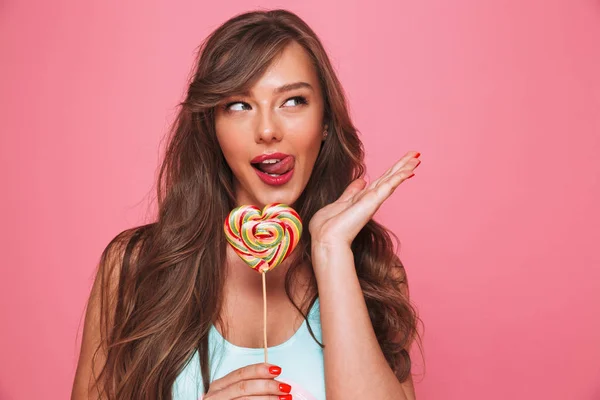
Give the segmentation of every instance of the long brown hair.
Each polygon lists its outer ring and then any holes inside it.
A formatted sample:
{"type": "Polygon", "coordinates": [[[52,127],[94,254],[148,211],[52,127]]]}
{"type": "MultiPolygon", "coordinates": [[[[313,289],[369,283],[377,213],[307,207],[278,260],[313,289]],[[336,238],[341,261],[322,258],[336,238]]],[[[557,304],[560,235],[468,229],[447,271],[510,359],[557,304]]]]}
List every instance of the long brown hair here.
{"type": "MultiPolygon", "coordinates": [[[[123,231],[108,244],[101,257],[98,275],[102,279],[101,310],[101,343],[95,355],[102,349],[107,356],[101,370],[93,372],[98,393],[109,399],[171,399],[174,380],[198,350],[205,394],[210,386],[208,343],[209,328],[219,317],[225,277],[221,266],[225,265],[227,243],[221,226],[230,210],[236,206],[232,183],[232,172],[225,160],[215,135],[214,109],[224,98],[249,89],[287,45],[294,41],[303,46],[315,66],[322,88],[329,135],[323,145],[309,180],[295,207],[306,225],[315,212],[338,198],[350,182],[364,175],[364,149],[349,116],[345,94],[319,38],[297,15],[285,10],[249,12],[235,16],[216,29],[201,45],[185,99],[179,105],[179,111],[172,128],[157,183],[158,214],[155,222],[123,231]]],[[[352,243],[356,269],[377,338],[385,357],[400,381],[406,381],[411,371],[411,360],[408,351],[415,338],[421,339],[417,329],[418,315],[408,298],[408,284],[403,266],[395,252],[392,236],[398,244],[398,238],[377,222],[370,220],[352,243]]],[[[311,260],[311,238],[306,230],[294,254],[294,261],[286,275],[285,289],[289,298],[297,267],[311,260]]],[[[310,305],[317,299],[316,282],[313,274],[311,282],[314,292],[310,305]]],[[[307,317],[297,304],[298,312],[307,317]]]]}

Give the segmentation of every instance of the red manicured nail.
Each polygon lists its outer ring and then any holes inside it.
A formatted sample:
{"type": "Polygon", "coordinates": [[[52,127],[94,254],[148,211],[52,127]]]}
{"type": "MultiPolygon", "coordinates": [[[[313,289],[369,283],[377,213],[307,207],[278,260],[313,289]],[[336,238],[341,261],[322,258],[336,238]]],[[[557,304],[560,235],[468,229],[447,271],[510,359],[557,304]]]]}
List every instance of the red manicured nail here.
{"type": "Polygon", "coordinates": [[[277,366],[273,366],[269,367],[269,372],[274,375],[279,375],[281,372],[281,368],[277,366]]]}
{"type": "Polygon", "coordinates": [[[290,393],[291,389],[291,386],[287,384],[283,383],[280,383],[279,386],[279,390],[284,392],[286,393],[290,393]]]}
{"type": "Polygon", "coordinates": [[[279,396],[279,400],[292,400],[292,395],[288,394],[286,395],[281,395],[279,396]]]}
{"type": "Polygon", "coordinates": [[[409,179],[412,178],[415,174],[413,174],[409,176],[405,179],[409,179]]]}
{"type": "Polygon", "coordinates": [[[417,152],[415,156],[416,159],[418,157],[422,154],[419,152],[417,152]]]}

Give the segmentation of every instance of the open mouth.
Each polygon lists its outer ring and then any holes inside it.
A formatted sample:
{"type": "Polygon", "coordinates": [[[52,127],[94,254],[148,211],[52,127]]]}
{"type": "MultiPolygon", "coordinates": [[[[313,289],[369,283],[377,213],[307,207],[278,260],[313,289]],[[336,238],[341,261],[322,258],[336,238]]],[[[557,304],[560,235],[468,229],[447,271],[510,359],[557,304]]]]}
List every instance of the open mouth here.
{"type": "Polygon", "coordinates": [[[290,171],[294,166],[295,162],[295,158],[291,155],[279,160],[275,159],[265,160],[259,163],[250,163],[254,168],[273,177],[277,177],[282,175],[290,171]]]}

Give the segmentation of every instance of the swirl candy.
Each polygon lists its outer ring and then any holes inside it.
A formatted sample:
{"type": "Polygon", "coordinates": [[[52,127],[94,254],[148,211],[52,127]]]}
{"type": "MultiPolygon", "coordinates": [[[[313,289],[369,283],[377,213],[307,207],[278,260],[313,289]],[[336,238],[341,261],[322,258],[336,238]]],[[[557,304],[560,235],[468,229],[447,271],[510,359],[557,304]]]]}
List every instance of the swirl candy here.
{"type": "Polygon", "coordinates": [[[232,210],[224,223],[224,229],[228,243],[232,246],[234,250],[251,268],[261,273],[269,271],[285,260],[292,252],[298,243],[302,233],[302,223],[299,215],[293,208],[281,203],[266,204],[262,211],[254,205],[242,205],[232,210]]]}

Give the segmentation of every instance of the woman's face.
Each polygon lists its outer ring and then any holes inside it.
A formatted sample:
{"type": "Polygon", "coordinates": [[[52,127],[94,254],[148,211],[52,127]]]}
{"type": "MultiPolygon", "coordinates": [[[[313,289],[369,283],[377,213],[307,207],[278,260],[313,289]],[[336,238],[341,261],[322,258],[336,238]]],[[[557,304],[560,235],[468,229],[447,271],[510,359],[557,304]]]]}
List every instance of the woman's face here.
{"type": "MultiPolygon", "coordinates": [[[[237,205],[253,204],[261,208],[267,204],[275,202],[293,205],[305,188],[320,150],[326,128],[323,121],[324,103],[316,72],[305,50],[293,41],[270,66],[251,89],[249,93],[224,99],[217,108],[215,116],[216,135],[225,158],[233,173],[237,205]],[[257,156],[281,153],[292,157],[284,158],[276,164],[268,163],[257,164],[251,163],[257,156]],[[268,172],[277,172],[279,176],[271,177],[268,172]]],[[[271,155],[266,159],[280,159],[285,156],[271,155]]]]}

